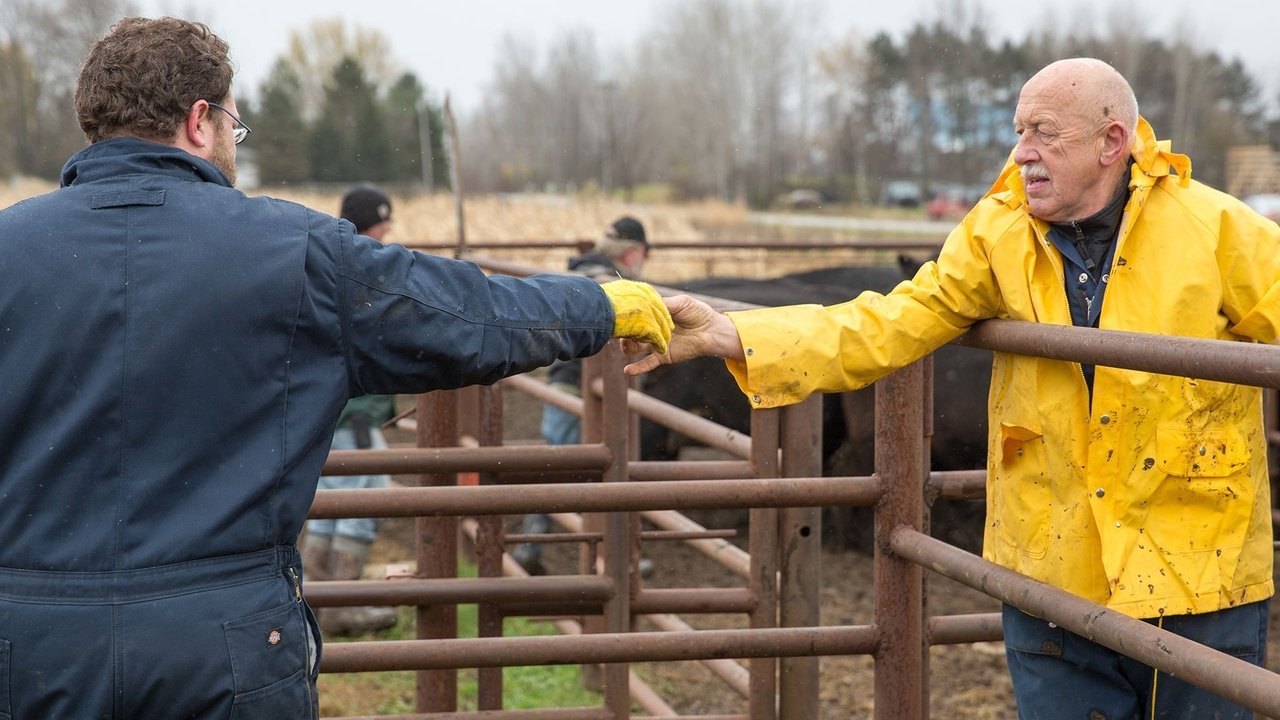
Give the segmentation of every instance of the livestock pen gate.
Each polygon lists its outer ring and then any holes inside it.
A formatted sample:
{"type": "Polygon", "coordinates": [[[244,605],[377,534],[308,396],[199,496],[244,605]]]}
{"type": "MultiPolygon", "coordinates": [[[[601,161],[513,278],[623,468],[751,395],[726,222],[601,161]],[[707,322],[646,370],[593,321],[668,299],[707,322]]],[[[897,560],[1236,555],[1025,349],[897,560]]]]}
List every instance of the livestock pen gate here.
{"type": "MultiPolygon", "coordinates": [[[[333,452],[325,474],[417,474],[420,487],[318,492],[311,517],[416,517],[417,571],[412,577],[386,580],[312,582],[304,590],[313,606],[416,605],[416,640],[326,644],[321,671],[418,670],[416,712],[402,718],[602,719],[680,717],[630,671],[630,663],[699,660],[747,699],[747,713],[687,717],[803,720],[818,716],[818,656],[870,653],[875,667],[875,717],[879,720],[928,718],[928,646],[1001,639],[999,614],[925,617],[925,567],[1273,717],[1280,717],[1280,677],[994,565],[927,536],[928,498],[980,498],[984,474],[928,472],[928,361],[900,370],[876,384],[875,475],[849,478],[821,477],[819,404],[812,400],[789,408],[753,412],[749,438],[663,406],[628,387],[615,342],[599,355],[584,362],[584,398],[561,394],[525,377],[504,381],[583,417],[583,443],[570,446],[502,445],[502,402],[497,387],[433,393],[418,398],[418,448],[333,452]],[[820,506],[875,506],[875,611],[868,625],[821,626],[818,622],[820,506]],[[502,666],[577,663],[598,674],[605,696],[601,708],[502,710],[502,666]],[[551,511],[583,548],[578,575],[526,577],[504,551],[503,515],[551,511]],[[730,567],[745,581],[741,588],[647,589],[636,570],[642,542],[689,541],[730,567]],[[636,414],[664,422],[731,453],[737,460],[668,463],[632,460],[636,414]],[[749,508],[747,554],[673,511],[714,508],[749,508]],[[563,636],[502,638],[502,618],[516,615],[556,616],[563,636]],[[677,615],[734,612],[748,619],[745,629],[693,631],[677,615]],[[479,668],[478,711],[457,712],[457,668],[479,668]],[[474,538],[479,578],[456,578],[459,533],[474,538]],[[458,603],[479,603],[479,638],[456,639],[458,603]],[[639,616],[650,618],[663,632],[633,632],[639,616]],[[458,473],[477,473],[478,485],[458,486],[458,473]],[[639,514],[664,529],[641,532],[639,514]],[[631,715],[633,700],[647,715],[631,715]]],[[[1280,348],[988,320],[971,330],[964,342],[989,349],[1268,387],[1280,387],[1280,348]]]]}

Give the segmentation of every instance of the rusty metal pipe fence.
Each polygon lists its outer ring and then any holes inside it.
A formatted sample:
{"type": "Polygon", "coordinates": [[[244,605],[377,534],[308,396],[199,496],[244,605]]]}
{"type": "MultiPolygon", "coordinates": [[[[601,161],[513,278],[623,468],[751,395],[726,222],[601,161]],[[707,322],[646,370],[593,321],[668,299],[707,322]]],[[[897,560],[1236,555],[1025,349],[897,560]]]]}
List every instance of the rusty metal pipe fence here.
{"type": "MultiPolygon", "coordinates": [[[[416,605],[418,640],[326,644],[321,671],[417,670],[416,712],[399,718],[679,718],[629,671],[630,663],[699,660],[726,663],[716,673],[747,697],[748,714],[695,717],[764,720],[818,717],[818,656],[868,653],[874,657],[876,720],[916,720],[929,717],[928,647],[1001,639],[999,613],[925,617],[926,568],[1268,715],[1280,717],[1280,677],[1262,669],[1026,578],[921,533],[934,500],[983,497],[984,472],[928,472],[927,362],[903,368],[876,384],[876,475],[862,478],[820,478],[820,408],[814,399],[790,408],[753,412],[750,437],[680,417],[675,409],[628,389],[615,345],[584,363],[584,398],[568,403],[539,388],[531,394],[583,414],[583,443],[571,446],[501,446],[501,397],[494,387],[428,394],[419,399],[419,448],[332,452],[325,474],[418,474],[418,487],[320,491],[311,517],[417,517],[417,575],[406,579],[309,583],[304,592],[315,606],[416,605]],[[875,609],[871,625],[823,626],[818,621],[820,529],[819,506],[875,506],[875,609]],[[502,710],[502,666],[580,663],[584,680],[598,682],[604,698],[600,709],[502,710]],[[520,570],[502,550],[515,538],[502,534],[501,515],[550,512],[580,546],[579,576],[502,577],[520,570]],[[745,588],[645,588],[636,569],[642,541],[689,541],[746,579],[745,588]],[[685,428],[742,460],[645,463],[632,459],[637,414],[685,428]],[[750,508],[747,554],[674,510],[750,508]],[[556,622],[570,634],[550,637],[502,638],[502,618],[517,615],[579,617],[556,622]],[[675,614],[736,613],[745,617],[746,629],[688,631],[675,614]],[[480,578],[457,579],[456,562],[461,516],[473,535],[480,578]],[[457,669],[480,668],[477,712],[457,711],[457,669]],[[480,604],[479,638],[457,639],[456,604],[480,604]],[[634,617],[653,614],[667,631],[635,632],[634,617]],[[457,486],[462,472],[477,474],[477,486],[457,486]],[[633,694],[649,715],[630,715],[633,694]],[[640,514],[663,530],[642,532],[640,514]],[[749,659],[743,671],[724,658],[749,659]],[[557,482],[508,483],[546,477],[557,482]]],[[[1269,387],[1280,387],[1280,348],[989,320],[972,329],[961,342],[989,349],[1269,387]]],[[[504,382],[527,391],[537,382],[522,377],[504,382]]]]}

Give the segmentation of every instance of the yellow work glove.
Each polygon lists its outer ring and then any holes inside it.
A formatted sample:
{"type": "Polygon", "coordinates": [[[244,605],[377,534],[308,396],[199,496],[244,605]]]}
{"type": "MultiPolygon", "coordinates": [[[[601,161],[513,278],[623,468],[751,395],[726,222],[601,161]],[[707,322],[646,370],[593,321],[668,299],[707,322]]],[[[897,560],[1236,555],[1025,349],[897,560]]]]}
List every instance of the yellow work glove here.
{"type": "Polygon", "coordinates": [[[615,325],[612,336],[629,338],[648,344],[659,354],[665,353],[673,331],[674,323],[664,301],[649,284],[627,280],[618,280],[602,284],[602,288],[612,303],[615,313],[615,325]]]}

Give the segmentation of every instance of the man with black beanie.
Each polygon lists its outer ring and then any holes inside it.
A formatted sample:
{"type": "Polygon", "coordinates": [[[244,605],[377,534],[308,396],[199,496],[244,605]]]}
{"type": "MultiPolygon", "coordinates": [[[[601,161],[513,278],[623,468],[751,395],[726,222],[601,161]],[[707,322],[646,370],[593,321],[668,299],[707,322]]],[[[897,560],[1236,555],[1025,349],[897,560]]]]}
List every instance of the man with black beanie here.
{"type": "MultiPolygon", "coordinates": [[[[355,580],[360,578],[377,531],[377,520],[372,517],[308,520],[301,547],[305,579],[313,580],[355,580]]],[[[388,447],[380,427],[394,415],[394,395],[364,395],[348,401],[341,414],[332,442],[332,450],[381,449],[388,447]]],[[[343,196],[340,208],[341,217],[354,225],[357,233],[382,241],[391,227],[392,207],[390,197],[380,187],[365,183],[351,187],[343,196]]],[[[358,607],[318,608],[315,612],[322,630],[331,635],[351,635],[386,629],[396,625],[397,614],[393,607],[358,607]]],[[[317,489],[359,489],[388,487],[390,483],[389,475],[358,475],[354,476],[321,476],[317,489]]]]}

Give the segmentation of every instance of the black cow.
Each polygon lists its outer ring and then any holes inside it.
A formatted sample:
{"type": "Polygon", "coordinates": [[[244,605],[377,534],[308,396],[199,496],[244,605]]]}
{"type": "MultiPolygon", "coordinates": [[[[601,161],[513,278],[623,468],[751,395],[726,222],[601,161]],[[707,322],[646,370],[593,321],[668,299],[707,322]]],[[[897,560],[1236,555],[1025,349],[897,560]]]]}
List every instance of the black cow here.
{"type": "MultiPolygon", "coordinates": [[[[991,353],[983,350],[947,345],[934,353],[934,434],[931,445],[932,465],[935,470],[979,469],[985,465],[987,420],[986,403],[990,377],[991,353]]],[[[713,277],[679,285],[680,290],[765,306],[802,303],[835,304],[849,300],[865,289],[886,293],[914,271],[919,264],[903,256],[897,266],[838,267],[767,279],[713,277]]],[[[750,406],[719,359],[703,358],[677,365],[660,367],[649,374],[644,386],[648,394],[743,433],[749,432],[750,406]]],[[[823,400],[823,474],[829,476],[871,475],[874,467],[874,388],[825,396],[823,400]]],[[[980,548],[984,513],[981,502],[940,501],[933,506],[932,523],[935,536],[974,551],[980,548]]],[[[869,511],[859,509],[827,513],[827,539],[862,549],[870,548],[871,526],[869,511]]],[[[641,458],[646,459],[675,459],[680,449],[694,441],[646,420],[641,429],[641,458]]]]}

